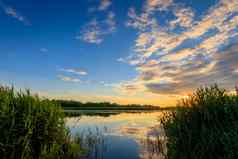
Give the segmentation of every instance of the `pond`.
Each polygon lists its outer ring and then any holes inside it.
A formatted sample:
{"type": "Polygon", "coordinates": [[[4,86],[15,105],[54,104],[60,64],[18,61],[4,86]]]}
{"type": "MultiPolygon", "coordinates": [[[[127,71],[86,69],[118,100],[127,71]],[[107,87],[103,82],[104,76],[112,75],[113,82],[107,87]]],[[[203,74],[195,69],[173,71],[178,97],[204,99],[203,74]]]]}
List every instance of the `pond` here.
{"type": "Polygon", "coordinates": [[[163,136],[163,130],[160,125],[158,121],[162,114],[162,112],[148,112],[146,113],[124,113],[112,115],[106,117],[100,116],[88,116],[84,115],[79,117],[70,117],[66,118],[66,123],[70,130],[72,134],[92,134],[98,134],[96,136],[100,136],[104,139],[97,139],[98,143],[90,152],[95,154],[87,157],[89,158],[96,159],[157,159],[162,158],[162,148],[164,147],[163,136]]]}

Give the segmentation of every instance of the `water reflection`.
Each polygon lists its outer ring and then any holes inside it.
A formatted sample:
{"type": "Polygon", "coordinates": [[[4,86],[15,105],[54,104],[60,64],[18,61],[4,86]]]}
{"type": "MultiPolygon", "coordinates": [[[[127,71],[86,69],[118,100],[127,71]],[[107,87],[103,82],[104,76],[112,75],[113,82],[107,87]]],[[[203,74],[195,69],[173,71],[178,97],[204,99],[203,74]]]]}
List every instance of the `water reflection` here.
{"type": "Polygon", "coordinates": [[[159,137],[147,137],[147,139],[138,140],[140,141],[139,146],[140,144],[140,158],[143,159],[161,159],[165,158],[165,145],[166,147],[164,140],[159,137]]]}
{"type": "Polygon", "coordinates": [[[85,134],[85,132],[90,132],[93,137],[94,133],[102,139],[96,138],[97,143],[93,146],[91,145],[93,148],[90,150],[91,156],[86,156],[90,159],[141,159],[154,159],[163,158],[163,154],[162,151],[165,146],[163,136],[163,131],[160,126],[158,120],[162,113],[160,112],[154,112],[152,113],[142,113],[134,114],[127,113],[114,115],[107,117],[95,116],[91,116],[71,117],[66,119],[66,122],[70,129],[73,134],[79,133],[80,134],[85,134]]]}
{"type": "Polygon", "coordinates": [[[104,155],[107,149],[106,149],[108,144],[107,144],[103,133],[107,131],[106,130],[105,128],[104,131],[102,131],[97,128],[93,131],[90,129],[86,130],[88,131],[81,132],[75,135],[76,137],[74,138],[78,139],[79,142],[77,143],[80,143],[80,147],[85,151],[85,154],[80,157],[80,159],[103,159],[105,158],[104,155]]]}

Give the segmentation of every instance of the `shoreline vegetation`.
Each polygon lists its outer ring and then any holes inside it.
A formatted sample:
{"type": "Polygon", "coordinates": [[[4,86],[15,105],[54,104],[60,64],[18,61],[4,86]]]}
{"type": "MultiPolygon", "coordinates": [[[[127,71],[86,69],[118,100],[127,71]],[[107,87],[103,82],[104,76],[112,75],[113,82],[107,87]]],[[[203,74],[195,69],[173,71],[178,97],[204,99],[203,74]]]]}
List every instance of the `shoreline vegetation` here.
{"type": "MultiPolygon", "coordinates": [[[[85,141],[85,137],[81,133],[73,137],[65,123],[65,118],[67,115],[67,111],[110,111],[114,112],[119,111],[123,112],[130,111],[144,111],[165,110],[159,107],[132,105],[132,107],[106,103],[89,103],[83,104],[79,102],[71,101],[65,101],[42,99],[36,95],[32,95],[29,90],[23,91],[17,91],[12,87],[6,87],[0,86],[0,154],[2,159],[63,159],[67,158],[74,159],[87,159],[87,156],[95,156],[90,152],[97,152],[95,148],[100,147],[102,135],[87,135],[85,141]]],[[[238,158],[238,90],[236,87],[236,92],[232,94],[220,88],[216,85],[208,87],[202,87],[196,90],[192,95],[178,103],[177,108],[167,108],[162,119],[157,120],[161,123],[165,133],[164,140],[165,148],[158,156],[162,153],[165,159],[212,159],[216,158],[225,159],[231,159],[238,158]]]]}
{"type": "Polygon", "coordinates": [[[79,144],[72,139],[68,129],[66,128],[64,120],[64,113],[61,107],[56,103],[46,99],[41,99],[37,96],[32,95],[29,90],[23,91],[15,91],[13,87],[12,88],[6,87],[0,87],[0,147],[0,154],[2,159],[54,159],[76,158],[82,153],[82,149],[79,144]]]}
{"type": "Polygon", "coordinates": [[[172,159],[234,159],[238,158],[238,89],[236,86],[236,92],[231,93],[224,89],[220,88],[216,84],[209,87],[202,87],[198,89],[186,99],[181,100],[178,104],[176,111],[167,112],[160,121],[164,129],[167,140],[166,142],[167,150],[165,158],[172,159]]]}
{"type": "Polygon", "coordinates": [[[57,103],[62,106],[62,107],[64,110],[66,116],[72,116],[89,115],[93,115],[108,116],[123,113],[134,113],[147,112],[160,111],[173,109],[172,107],[162,108],[158,106],[146,105],[138,105],[134,104],[128,105],[122,105],[115,103],[104,102],[102,103],[91,103],[93,102],[83,103],[78,101],[66,100],[52,100],[52,101],[57,103]]]}

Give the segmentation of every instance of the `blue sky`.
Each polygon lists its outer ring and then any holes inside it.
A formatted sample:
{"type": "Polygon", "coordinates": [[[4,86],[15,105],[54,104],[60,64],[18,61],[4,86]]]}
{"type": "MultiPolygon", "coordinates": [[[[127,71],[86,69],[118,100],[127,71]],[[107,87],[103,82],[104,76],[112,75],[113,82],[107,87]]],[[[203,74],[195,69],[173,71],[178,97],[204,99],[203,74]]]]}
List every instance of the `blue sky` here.
{"type": "Polygon", "coordinates": [[[178,98],[183,97],[199,86],[216,82],[229,89],[236,85],[238,74],[238,57],[237,53],[238,31],[238,2],[234,0],[208,0],[204,1],[194,0],[93,0],[43,0],[39,1],[27,0],[0,0],[0,80],[1,84],[13,84],[18,88],[29,88],[43,96],[54,98],[62,98],[86,101],[111,101],[125,104],[132,103],[163,105],[173,105],[178,98]]]}

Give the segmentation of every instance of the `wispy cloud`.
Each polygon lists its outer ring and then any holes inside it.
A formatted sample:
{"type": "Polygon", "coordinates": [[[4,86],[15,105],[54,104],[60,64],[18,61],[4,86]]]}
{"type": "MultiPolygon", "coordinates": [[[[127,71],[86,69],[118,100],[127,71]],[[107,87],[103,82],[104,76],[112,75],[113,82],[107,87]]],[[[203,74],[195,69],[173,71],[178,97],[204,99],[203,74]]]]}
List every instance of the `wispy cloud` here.
{"type": "Polygon", "coordinates": [[[148,29],[148,27],[157,28],[158,26],[156,17],[154,17],[154,13],[158,11],[167,11],[169,7],[173,6],[173,0],[146,0],[143,4],[142,12],[139,14],[137,14],[135,8],[133,8],[133,7],[129,9],[128,14],[129,19],[126,24],[128,26],[132,27],[141,31],[144,31],[148,29]]]}
{"type": "Polygon", "coordinates": [[[103,40],[102,36],[104,35],[103,30],[102,31],[99,25],[97,20],[95,19],[94,19],[83,27],[81,33],[80,31],[80,35],[78,35],[77,34],[76,39],[79,39],[86,42],[91,43],[100,44],[103,40]]]}
{"type": "MultiPolygon", "coordinates": [[[[104,86],[105,87],[114,87],[112,88],[117,87],[118,87],[118,84],[116,83],[109,83],[104,81],[100,81],[99,84],[104,86]]],[[[96,82],[95,81],[95,83],[96,83],[96,82]]]]}
{"type": "Polygon", "coordinates": [[[112,4],[112,1],[110,0],[100,0],[98,6],[93,6],[89,7],[89,13],[91,14],[95,12],[103,12],[99,14],[101,14],[104,15],[99,17],[96,13],[94,16],[95,17],[83,26],[82,25],[80,33],[76,35],[76,39],[78,39],[88,43],[97,44],[99,44],[103,42],[106,36],[111,34],[116,31],[116,26],[115,13],[109,9],[112,4]]]}
{"type": "Polygon", "coordinates": [[[173,29],[177,26],[179,26],[187,28],[192,27],[193,24],[194,14],[193,10],[190,8],[177,7],[174,11],[174,16],[175,14],[176,19],[172,20],[169,24],[172,29],[173,29]]]}
{"type": "Polygon", "coordinates": [[[109,12],[106,19],[105,19],[104,23],[107,24],[108,28],[108,32],[111,33],[115,31],[116,29],[116,28],[115,13],[113,12],[109,12]]]}
{"type": "Polygon", "coordinates": [[[116,60],[119,62],[127,62],[127,60],[121,57],[116,60]]]}
{"type": "Polygon", "coordinates": [[[144,7],[146,12],[149,13],[151,13],[158,10],[160,11],[164,10],[167,10],[169,6],[170,7],[173,3],[173,0],[147,0],[144,7]]]}
{"type": "Polygon", "coordinates": [[[151,18],[150,16],[151,15],[146,12],[144,12],[139,15],[137,14],[135,9],[134,8],[130,8],[128,12],[128,15],[129,19],[126,24],[127,26],[132,27],[136,29],[138,29],[142,31],[146,30],[147,27],[152,26],[157,24],[156,20],[155,18],[151,18]]]}
{"type": "Polygon", "coordinates": [[[58,75],[58,78],[63,81],[68,82],[72,82],[77,83],[82,81],[80,79],[67,76],[62,75],[58,75]]]}
{"type": "Polygon", "coordinates": [[[233,40],[238,38],[238,18],[237,14],[238,6],[238,1],[234,0],[222,0],[212,7],[204,14],[196,17],[195,12],[190,8],[170,1],[162,0],[149,0],[144,5],[141,13],[137,14],[135,9],[131,8],[128,12],[129,20],[126,25],[132,27],[138,31],[138,36],[135,42],[134,50],[135,54],[120,61],[127,60],[129,64],[134,64],[139,75],[131,81],[122,82],[120,88],[129,91],[138,91],[151,92],[161,94],[184,94],[203,84],[208,84],[216,82],[227,87],[231,87],[238,78],[238,75],[235,73],[238,67],[237,63],[238,59],[237,52],[237,41],[233,40]],[[157,21],[156,14],[163,14],[162,10],[170,13],[176,18],[167,21],[165,25],[161,25],[157,21]]]}
{"type": "Polygon", "coordinates": [[[100,4],[98,8],[98,10],[105,10],[109,8],[111,6],[112,2],[109,0],[101,0],[100,4]]]}
{"type": "Polygon", "coordinates": [[[99,44],[104,41],[105,36],[113,33],[116,29],[115,15],[113,12],[109,12],[106,17],[106,19],[99,21],[96,19],[94,19],[84,26],[83,25],[82,30],[79,35],[76,36],[76,39],[79,39],[89,43],[99,44]]]}
{"type": "Polygon", "coordinates": [[[88,74],[87,71],[84,70],[80,68],[66,68],[68,69],[63,68],[61,69],[60,70],[60,71],[67,72],[67,73],[71,73],[79,75],[87,75],[88,74]]]}
{"type": "Polygon", "coordinates": [[[19,12],[11,6],[7,5],[2,1],[0,0],[0,8],[2,8],[6,15],[7,15],[15,19],[20,22],[21,22],[25,25],[31,25],[31,24],[27,19],[26,17],[25,17],[19,12]]]}
{"type": "Polygon", "coordinates": [[[45,53],[49,51],[47,48],[40,48],[40,52],[45,53]]]}

